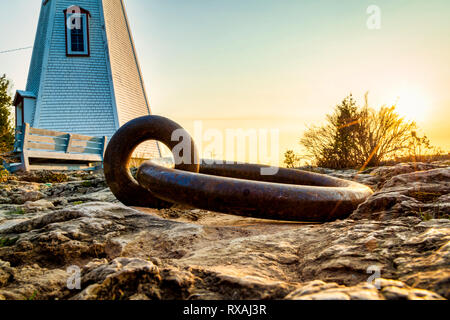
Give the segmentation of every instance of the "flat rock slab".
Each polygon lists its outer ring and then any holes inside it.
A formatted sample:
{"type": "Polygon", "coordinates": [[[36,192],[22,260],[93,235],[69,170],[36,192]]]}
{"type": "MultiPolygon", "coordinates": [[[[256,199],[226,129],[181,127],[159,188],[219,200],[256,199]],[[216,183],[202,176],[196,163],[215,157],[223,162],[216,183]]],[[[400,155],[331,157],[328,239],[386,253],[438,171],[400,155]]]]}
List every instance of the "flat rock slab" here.
{"type": "MultiPolygon", "coordinates": [[[[273,222],[229,216],[216,213],[209,215],[200,223],[173,221],[161,218],[147,209],[141,211],[116,204],[104,203],[88,203],[50,213],[15,225],[2,231],[2,238],[15,239],[14,245],[0,248],[0,256],[5,267],[3,272],[13,276],[4,281],[0,293],[6,298],[18,297],[8,293],[13,287],[16,295],[26,289],[14,275],[26,268],[32,288],[23,293],[22,299],[36,290],[42,298],[114,299],[121,290],[127,299],[138,292],[152,298],[186,298],[190,297],[220,299],[303,298],[346,297],[387,298],[371,286],[366,295],[362,286],[371,275],[368,271],[372,265],[379,268],[381,277],[391,279],[404,279],[407,283],[436,292],[425,297],[449,297],[448,286],[441,283],[449,277],[450,221],[419,222],[417,218],[405,218],[384,222],[368,220],[360,221],[348,220],[316,225],[273,222]],[[63,287],[68,278],[66,268],[72,265],[83,267],[83,292],[77,294],[63,287]],[[337,283],[348,288],[330,291],[328,285],[319,290],[320,296],[291,294],[317,278],[327,283],[337,283]],[[128,260],[134,261],[130,266],[127,261],[125,271],[121,266],[128,260]],[[178,289],[174,291],[171,281],[177,283],[178,289]],[[49,283],[55,283],[55,288],[44,287],[49,283]],[[48,281],[42,281],[43,274],[48,274],[48,281]],[[34,272],[42,276],[33,278],[34,272]],[[51,270],[44,273],[42,268],[51,270]],[[93,274],[108,275],[102,277],[93,274]],[[96,289],[87,289],[94,285],[96,289]]],[[[402,284],[402,290],[416,290],[402,284]]]]}
{"type": "Polygon", "coordinates": [[[292,299],[319,300],[450,299],[450,220],[441,216],[444,211],[430,211],[435,215],[434,219],[426,219],[415,211],[420,207],[435,210],[437,202],[442,209],[448,207],[448,185],[449,168],[431,168],[430,170],[393,176],[348,219],[322,224],[283,222],[241,217],[183,207],[161,210],[126,207],[116,202],[98,179],[94,179],[89,192],[85,192],[82,181],[71,181],[50,186],[38,184],[29,189],[47,195],[45,199],[23,202],[18,208],[28,208],[22,215],[1,214],[0,224],[0,299],[292,299]],[[80,287],[73,289],[73,270],[80,270],[80,287]],[[75,189],[66,203],[53,190],[65,193],[75,189]],[[440,194],[417,196],[417,190],[440,194]],[[385,199],[400,199],[392,202],[385,199]]]}

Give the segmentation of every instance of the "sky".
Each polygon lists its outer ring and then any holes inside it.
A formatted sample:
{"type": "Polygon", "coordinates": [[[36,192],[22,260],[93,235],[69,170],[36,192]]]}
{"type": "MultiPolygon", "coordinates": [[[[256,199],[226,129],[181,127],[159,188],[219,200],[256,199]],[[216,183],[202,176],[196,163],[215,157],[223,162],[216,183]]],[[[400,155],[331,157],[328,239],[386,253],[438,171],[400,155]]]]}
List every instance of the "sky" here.
{"type": "MultiPolygon", "coordinates": [[[[433,144],[450,151],[450,45],[450,0],[347,0],[343,1],[327,0],[124,0],[153,113],[171,118],[193,134],[195,121],[203,121],[204,129],[280,129],[279,155],[288,149],[304,153],[298,142],[307,126],[322,124],[326,115],[350,93],[363,105],[365,91],[369,91],[369,105],[376,108],[384,104],[391,105],[398,101],[398,112],[409,119],[417,121],[423,133],[427,134],[433,144]],[[380,29],[368,29],[367,22],[372,13],[366,12],[370,5],[377,5],[381,12],[380,29]]],[[[0,2],[0,51],[33,45],[41,0],[16,0],[0,2]]],[[[14,89],[25,89],[32,49],[22,51],[0,54],[0,74],[6,73],[14,83],[14,89]]]]}

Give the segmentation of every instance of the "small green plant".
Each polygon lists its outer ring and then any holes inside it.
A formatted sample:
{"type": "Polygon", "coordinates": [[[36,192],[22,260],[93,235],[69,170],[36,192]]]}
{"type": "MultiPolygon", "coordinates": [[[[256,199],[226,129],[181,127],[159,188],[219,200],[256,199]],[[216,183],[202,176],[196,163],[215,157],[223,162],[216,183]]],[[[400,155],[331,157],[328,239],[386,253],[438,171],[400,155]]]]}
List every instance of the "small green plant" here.
{"type": "Polygon", "coordinates": [[[285,164],[287,168],[295,168],[300,166],[301,157],[295,154],[296,153],[292,150],[287,150],[284,155],[285,157],[284,164],[285,164]]]}
{"type": "Polygon", "coordinates": [[[73,205],[80,205],[84,203],[83,201],[76,201],[71,204],[73,205]]]}
{"type": "Polygon", "coordinates": [[[31,301],[35,300],[38,292],[36,291],[38,290],[35,290],[32,295],[33,296],[28,297],[27,300],[31,301]]]}
{"type": "Polygon", "coordinates": [[[93,185],[94,185],[92,181],[83,181],[82,184],[83,187],[88,187],[86,188],[93,187],[93,185]]]}
{"type": "Polygon", "coordinates": [[[139,168],[142,164],[144,162],[148,160],[148,158],[144,155],[146,154],[141,153],[137,153],[133,155],[133,158],[131,158],[129,164],[129,168],[139,168]]]}
{"type": "Polygon", "coordinates": [[[62,173],[44,170],[40,171],[36,171],[21,175],[20,180],[23,181],[38,183],[46,184],[50,184],[50,186],[54,183],[61,183],[66,182],[70,179],[69,178],[66,174],[62,173]]]}
{"type": "Polygon", "coordinates": [[[19,237],[15,238],[0,238],[0,247],[8,247],[12,246],[18,241],[19,237]]]}
{"type": "Polygon", "coordinates": [[[437,212],[427,211],[423,212],[421,208],[418,209],[420,210],[415,213],[424,221],[429,221],[435,219],[450,219],[450,214],[446,213],[445,211],[441,211],[440,208],[439,206],[437,212]]]}
{"type": "Polygon", "coordinates": [[[411,196],[419,201],[427,203],[428,202],[433,202],[443,195],[440,193],[434,192],[430,192],[416,191],[411,193],[411,196]]]}
{"type": "Polygon", "coordinates": [[[25,211],[24,210],[19,208],[20,209],[16,209],[11,211],[6,214],[8,215],[21,215],[25,214],[25,211]]]}
{"type": "Polygon", "coordinates": [[[7,79],[6,75],[2,75],[0,78],[0,153],[8,152],[13,149],[14,141],[14,130],[13,126],[10,106],[12,105],[12,97],[10,94],[12,88],[11,81],[7,79]]]}
{"type": "Polygon", "coordinates": [[[69,181],[67,175],[59,173],[49,172],[43,177],[42,182],[45,183],[61,183],[69,181]]]}
{"type": "Polygon", "coordinates": [[[420,215],[422,220],[425,221],[429,221],[433,219],[434,218],[432,214],[429,212],[421,212],[420,215]]]}
{"type": "Polygon", "coordinates": [[[3,183],[8,181],[9,176],[9,172],[1,165],[0,166],[0,183],[3,183]]]}

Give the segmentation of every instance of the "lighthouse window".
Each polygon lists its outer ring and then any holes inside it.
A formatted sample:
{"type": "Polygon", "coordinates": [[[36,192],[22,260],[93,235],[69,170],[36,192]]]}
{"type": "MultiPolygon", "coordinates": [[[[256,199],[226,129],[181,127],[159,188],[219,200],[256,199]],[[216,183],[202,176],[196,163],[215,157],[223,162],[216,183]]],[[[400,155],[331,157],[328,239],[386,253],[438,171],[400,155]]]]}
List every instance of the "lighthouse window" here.
{"type": "Polygon", "coordinates": [[[90,52],[89,43],[89,34],[88,13],[71,13],[67,11],[65,17],[66,15],[66,50],[67,56],[89,56],[90,52]]]}
{"type": "Polygon", "coordinates": [[[84,46],[84,35],[83,24],[82,22],[79,29],[75,28],[71,30],[71,51],[74,52],[83,52],[85,51],[84,46]]]}

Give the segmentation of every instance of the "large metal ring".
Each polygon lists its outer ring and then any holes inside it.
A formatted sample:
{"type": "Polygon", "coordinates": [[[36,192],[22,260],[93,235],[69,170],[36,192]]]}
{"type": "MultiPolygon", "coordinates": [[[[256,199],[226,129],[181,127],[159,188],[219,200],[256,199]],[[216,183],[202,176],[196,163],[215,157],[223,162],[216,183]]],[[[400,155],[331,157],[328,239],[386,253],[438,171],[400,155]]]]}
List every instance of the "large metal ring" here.
{"type": "Polygon", "coordinates": [[[314,173],[296,170],[280,169],[276,175],[270,176],[260,176],[260,170],[265,166],[249,164],[216,165],[202,164],[200,168],[200,174],[181,171],[160,166],[149,161],[142,164],[138,171],[137,178],[140,184],[152,192],[156,196],[169,202],[174,202],[212,211],[217,211],[237,215],[268,219],[299,221],[311,221],[320,222],[333,220],[346,217],[373,192],[367,187],[357,183],[314,173]]]}
{"type": "MultiPolygon", "coordinates": [[[[131,121],[120,128],[115,134],[110,141],[105,152],[104,161],[104,172],[106,181],[112,192],[120,202],[128,206],[135,206],[159,208],[169,207],[174,204],[169,203],[157,198],[150,192],[138,184],[131,174],[129,169],[129,165],[133,152],[141,143],[151,140],[155,140],[164,143],[171,151],[180,142],[172,141],[172,134],[177,130],[183,131],[185,137],[190,137],[188,133],[178,124],[171,120],[160,116],[151,115],[138,118],[131,121]]],[[[176,169],[194,172],[199,172],[198,154],[193,140],[191,138],[191,155],[189,163],[182,163],[175,166],[176,169]]],[[[182,152],[174,158],[183,156],[182,152]]]]}
{"type": "MultiPolygon", "coordinates": [[[[137,174],[138,183],[133,179],[133,190],[128,191],[130,181],[115,180],[129,178],[124,172],[124,159],[129,159],[132,155],[118,154],[114,155],[114,149],[118,152],[130,151],[132,146],[136,147],[135,143],[143,139],[132,139],[139,132],[137,124],[142,128],[149,124],[155,126],[153,130],[147,127],[153,134],[140,134],[144,137],[151,137],[164,143],[172,150],[175,143],[167,140],[172,136],[170,130],[182,127],[163,117],[149,116],[137,122],[135,120],[123,127],[111,141],[105,159],[105,174],[113,192],[124,204],[139,205],[138,203],[146,203],[146,199],[138,199],[138,197],[148,197],[148,206],[161,207],[159,203],[155,203],[155,199],[161,199],[163,204],[179,203],[207,210],[216,211],[238,215],[269,219],[323,222],[346,217],[373,192],[370,188],[358,183],[310,172],[280,168],[275,175],[261,175],[261,170],[267,166],[251,164],[212,164],[202,163],[199,168],[188,164],[171,169],[159,165],[151,161],[144,162],[140,167],[137,174]],[[116,170],[122,171],[121,176],[112,174],[116,170]],[[165,134],[154,134],[159,128],[165,134]],[[136,193],[136,184],[140,193],[136,193]],[[164,125],[171,122],[171,126],[164,125]],[[125,144],[129,147],[120,147],[125,144]]],[[[191,146],[196,150],[193,141],[191,146]]]]}

